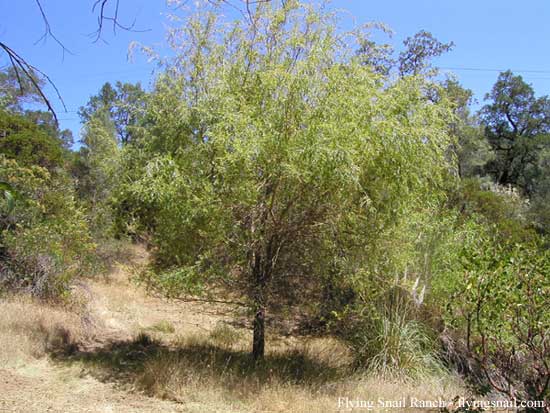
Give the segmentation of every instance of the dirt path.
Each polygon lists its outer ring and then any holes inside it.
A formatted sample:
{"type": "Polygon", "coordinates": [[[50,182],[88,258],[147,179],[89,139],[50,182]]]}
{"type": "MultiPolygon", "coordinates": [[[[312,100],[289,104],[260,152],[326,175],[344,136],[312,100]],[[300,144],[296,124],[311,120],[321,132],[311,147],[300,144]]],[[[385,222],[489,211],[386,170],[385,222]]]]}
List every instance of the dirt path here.
{"type": "MultiPolygon", "coordinates": [[[[17,360],[0,367],[0,412],[166,412],[201,411],[200,407],[195,410],[181,404],[143,396],[134,391],[129,391],[118,388],[113,383],[103,382],[88,374],[80,367],[60,364],[53,361],[47,356],[22,360],[17,360]]],[[[92,330],[91,338],[84,346],[90,348],[101,348],[114,341],[126,340],[136,336],[139,332],[153,330],[162,336],[162,329],[170,328],[169,334],[187,333],[212,328],[216,323],[225,318],[222,308],[219,314],[200,303],[183,303],[171,302],[164,299],[150,296],[130,279],[132,269],[119,264],[108,277],[86,282],[82,288],[87,296],[92,330]]],[[[146,252],[136,246],[132,266],[143,264],[147,259],[146,252]]],[[[0,331],[0,334],[8,334],[8,331],[0,331]]]]}

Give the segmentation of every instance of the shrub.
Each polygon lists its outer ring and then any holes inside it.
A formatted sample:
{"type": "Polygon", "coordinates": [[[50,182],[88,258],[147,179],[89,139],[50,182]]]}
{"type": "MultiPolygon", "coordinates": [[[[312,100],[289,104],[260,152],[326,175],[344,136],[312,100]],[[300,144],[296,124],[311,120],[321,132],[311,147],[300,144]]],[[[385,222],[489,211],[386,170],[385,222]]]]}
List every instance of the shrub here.
{"type": "Polygon", "coordinates": [[[90,260],[94,246],[91,240],[83,211],[76,205],[73,188],[69,178],[60,173],[51,173],[39,166],[23,167],[16,161],[0,156],[0,180],[7,182],[14,188],[15,200],[13,208],[8,212],[3,212],[1,237],[2,255],[0,263],[0,285],[5,288],[28,291],[34,295],[46,298],[58,298],[68,294],[70,282],[73,277],[84,272],[90,260]]]}
{"type": "Polygon", "coordinates": [[[428,326],[422,323],[420,314],[425,288],[420,286],[417,278],[412,287],[404,280],[390,288],[376,300],[368,305],[364,303],[360,304],[362,312],[355,310],[350,313],[351,318],[355,318],[348,326],[343,335],[351,346],[357,363],[374,374],[390,379],[398,379],[425,377],[443,372],[442,364],[437,356],[437,347],[435,343],[435,335],[428,326]]]}
{"type": "Polygon", "coordinates": [[[15,159],[22,165],[38,165],[49,169],[53,169],[62,165],[64,161],[65,152],[60,139],[51,136],[31,120],[20,115],[8,113],[4,111],[0,110],[0,133],[3,137],[0,141],[0,152],[10,158],[15,159]]]}
{"type": "Polygon", "coordinates": [[[497,390],[512,397],[550,402],[550,349],[548,345],[550,338],[550,252],[537,243],[508,245],[496,243],[494,237],[479,234],[477,241],[466,243],[461,252],[462,273],[451,296],[447,318],[447,326],[464,340],[469,356],[476,361],[490,385],[497,390]]]}

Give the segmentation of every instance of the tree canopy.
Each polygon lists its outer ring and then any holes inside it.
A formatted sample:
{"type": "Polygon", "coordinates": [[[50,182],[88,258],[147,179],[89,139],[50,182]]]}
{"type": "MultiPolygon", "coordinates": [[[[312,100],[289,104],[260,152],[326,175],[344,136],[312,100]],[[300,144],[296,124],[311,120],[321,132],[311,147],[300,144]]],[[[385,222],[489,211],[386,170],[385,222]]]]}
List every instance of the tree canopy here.
{"type": "Polygon", "coordinates": [[[154,125],[142,143],[145,174],[127,185],[130,197],[154,212],[144,218],[152,220],[158,265],[164,268],[157,281],[173,294],[200,291],[200,286],[215,281],[241,286],[232,291],[242,293],[255,314],[253,353],[256,358],[264,356],[264,317],[272,301],[293,300],[292,292],[317,291],[329,268],[337,268],[337,275],[357,273],[366,257],[361,256],[370,240],[362,237],[392,225],[414,208],[431,208],[447,170],[445,150],[449,143],[445,122],[450,113],[444,101],[434,105],[423,94],[424,79],[404,78],[385,88],[380,76],[371,72],[333,30],[335,17],[296,2],[287,2],[281,7],[259,5],[252,25],[233,24],[225,29],[214,13],[191,18],[177,33],[180,54],[158,81],[150,99],[146,119],[154,125]]]}

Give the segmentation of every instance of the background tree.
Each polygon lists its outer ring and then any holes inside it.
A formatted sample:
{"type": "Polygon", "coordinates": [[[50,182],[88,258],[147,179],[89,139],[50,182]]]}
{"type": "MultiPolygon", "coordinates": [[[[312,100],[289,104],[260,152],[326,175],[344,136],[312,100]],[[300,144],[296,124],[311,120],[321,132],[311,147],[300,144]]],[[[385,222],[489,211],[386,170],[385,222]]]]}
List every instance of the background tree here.
{"type": "MultiPolygon", "coordinates": [[[[8,67],[5,71],[0,71],[0,110],[8,113],[21,115],[36,125],[42,131],[49,135],[53,140],[62,139],[64,148],[68,149],[73,145],[73,139],[72,133],[69,129],[60,130],[53,113],[40,109],[42,98],[35,84],[26,78],[18,79],[16,73],[12,67],[8,67]]],[[[33,75],[36,83],[42,88],[44,83],[37,75],[33,75]]]]}
{"type": "Polygon", "coordinates": [[[92,232],[97,239],[107,237],[112,234],[113,226],[113,217],[110,206],[113,194],[117,184],[120,170],[120,149],[118,145],[114,126],[106,112],[98,112],[85,124],[76,168],[77,184],[77,192],[87,207],[92,232]]]}
{"type": "Polygon", "coordinates": [[[430,59],[437,57],[451,50],[454,46],[453,42],[447,43],[443,43],[438,40],[429,32],[422,30],[412,36],[404,40],[405,50],[399,54],[398,62],[399,64],[398,68],[400,76],[413,75],[417,75],[425,72],[431,68],[430,59]]]}
{"type": "MultiPolygon", "coordinates": [[[[42,99],[34,83],[26,77],[18,78],[18,74],[13,67],[8,67],[6,70],[0,71],[0,109],[16,112],[23,112],[23,106],[27,104],[41,103],[42,99]]],[[[44,80],[39,78],[38,74],[31,72],[31,76],[35,79],[35,81],[41,88],[45,86],[44,80]]]]}
{"type": "Polygon", "coordinates": [[[538,155],[542,148],[547,147],[550,143],[550,99],[546,96],[536,98],[532,87],[523,81],[522,77],[513,75],[511,70],[500,74],[491,92],[485,98],[491,102],[484,106],[481,112],[482,121],[485,128],[485,134],[496,155],[496,159],[488,164],[488,170],[493,176],[497,183],[503,185],[513,185],[519,187],[527,194],[532,194],[534,190],[536,177],[540,175],[538,168],[538,155]]]}
{"type": "Polygon", "coordinates": [[[361,59],[364,65],[371,67],[374,72],[387,76],[395,65],[395,59],[392,57],[393,49],[390,45],[386,44],[381,45],[367,38],[360,42],[360,46],[357,52],[358,55],[361,59]]]}
{"type": "Polygon", "coordinates": [[[38,165],[47,168],[51,170],[63,167],[64,163],[67,159],[68,153],[63,145],[63,141],[57,136],[50,135],[47,130],[38,125],[28,118],[21,115],[0,111],[0,153],[4,154],[7,158],[15,159],[22,165],[38,165]]]}
{"type": "Polygon", "coordinates": [[[453,122],[450,123],[450,133],[456,140],[453,144],[451,150],[456,158],[458,175],[462,178],[480,177],[486,174],[485,167],[489,161],[495,157],[491,147],[483,133],[483,129],[477,116],[471,114],[470,108],[473,98],[473,92],[461,86],[457,80],[452,78],[447,78],[442,84],[441,91],[452,104],[455,117],[453,122]]]}
{"type": "Polygon", "coordinates": [[[108,115],[109,121],[113,123],[118,139],[121,144],[125,144],[129,142],[131,138],[132,128],[138,125],[140,119],[143,115],[146,95],[139,82],[135,84],[125,83],[117,81],[114,87],[108,82],[103,85],[98,95],[92,96],[86,105],[80,108],[78,113],[83,123],[89,122],[95,115],[104,116],[100,112],[108,115]]]}

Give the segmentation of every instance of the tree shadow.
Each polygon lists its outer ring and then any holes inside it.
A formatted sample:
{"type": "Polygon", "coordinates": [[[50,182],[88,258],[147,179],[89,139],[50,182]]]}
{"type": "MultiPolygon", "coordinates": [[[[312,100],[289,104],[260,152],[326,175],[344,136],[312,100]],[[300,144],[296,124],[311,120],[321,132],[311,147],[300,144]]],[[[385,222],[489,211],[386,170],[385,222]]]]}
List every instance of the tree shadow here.
{"type": "Polygon", "coordinates": [[[242,393],[244,388],[247,393],[259,391],[275,382],[301,386],[316,389],[350,375],[348,370],[328,365],[315,359],[305,351],[295,350],[267,353],[263,361],[255,362],[249,352],[229,346],[216,345],[206,340],[191,340],[178,345],[168,345],[156,340],[145,334],[141,334],[132,340],[111,342],[101,347],[74,351],[74,346],[69,352],[59,351],[52,353],[52,358],[57,362],[65,364],[78,363],[89,373],[100,380],[122,384],[137,385],[142,390],[152,393],[151,389],[161,387],[177,375],[179,381],[214,382],[227,390],[242,393]]]}

